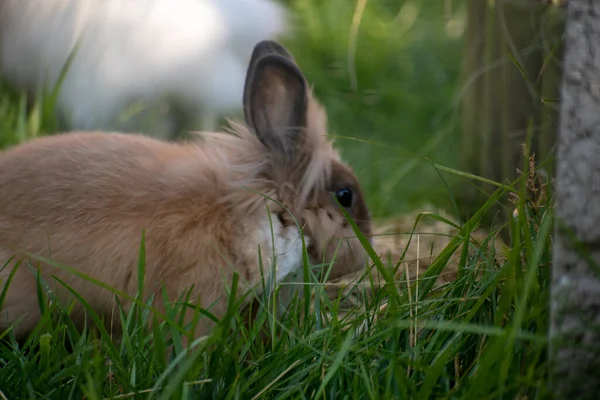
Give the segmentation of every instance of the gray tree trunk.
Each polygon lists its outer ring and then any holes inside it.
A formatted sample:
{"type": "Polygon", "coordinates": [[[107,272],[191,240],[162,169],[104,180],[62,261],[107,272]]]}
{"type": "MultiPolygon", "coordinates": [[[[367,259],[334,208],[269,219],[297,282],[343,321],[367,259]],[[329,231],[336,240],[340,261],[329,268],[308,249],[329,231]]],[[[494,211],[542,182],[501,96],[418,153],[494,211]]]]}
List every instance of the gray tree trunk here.
{"type": "Polygon", "coordinates": [[[567,12],[565,48],[557,161],[556,225],[554,249],[550,332],[551,384],[553,392],[559,399],[600,399],[600,124],[600,0],[569,0],[567,12]]]}

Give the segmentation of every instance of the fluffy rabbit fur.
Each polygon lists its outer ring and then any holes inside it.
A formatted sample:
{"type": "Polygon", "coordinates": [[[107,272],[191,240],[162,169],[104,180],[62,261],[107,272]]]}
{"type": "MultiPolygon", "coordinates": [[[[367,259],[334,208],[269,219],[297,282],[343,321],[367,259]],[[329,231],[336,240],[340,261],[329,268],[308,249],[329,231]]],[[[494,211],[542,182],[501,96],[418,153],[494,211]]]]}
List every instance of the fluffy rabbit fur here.
{"type": "MultiPolygon", "coordinates": [[[[49,258],[132,295],[136,293],[138,251],[142,230],[146,229],[146,294],[159,293],[162,283],[175,298],[194,284],[193,299],[219,317],[227,303],[225,293],[235,270],[241,275],[241,291],[259,283],[258,244],[264,260],[275,263],[276,281],[280,282],[302,266],[302,246],[299,231],[288,212],[258,192],[275,199],[288,209],[302,227],[310,259],[314,264],[335,259],[331,279],[364,268],[367,255],[339,207],[343,205],[366,236],[371,234],[370,218],[357,179],[348,165],[344,164],[326,136],[326,116],[291,55],[276,42],[264,41],[255,46],[248,69],[243,98],[246,123],[232,123],[232,133],[204,133],[196,143],[168,143],[140,135],[96,132],[62,134],[35,139],[0,154],[0,265],[16,255],[0,274],[0,279],[5,283],[17,260],[32,261],[31,254],[49,258]]],[[[0,316],[0,330],[23,318],[13,330],[18,338],[26,335],[39,320],[39,309],[32,269],[22,263],[10,285],[0,316]]],[[[56,275],[85,297],[99,314],[109,318],[115,304],[110,292],[60,269],[41,263],[41,274],[56,295],[65,300],[67,293],[51,276],[56,275]]],[[[72,315],[76,323],[83,323],[83,309],[77,302],[72,315]]],[[[212,323],[202,322],[198,334],[206,333],[212,323]]],[[[265,275],[273,268],[265,262],[265,275]]]]}
{"type": "Polygon", "coordinates": [[[79,38],[80,44],[60,90],[57,104],[59,115],[63,116],[69,130],[98,130],[145,131],[155,136],[168,137],[182,125],[197,125],[200,114],[204,128],[213,130],[218,116],[239,111],[245,72],[253,46],[261,40],[279,38],[286,34],[287,18],[284,7],[271,0],[127,0],[0,0],[0,74],[19,89],[33,91],[45,86],[52,90],[79,38]],[[147,110],[127,120],[119,118],[124,109],[134,104],[147,106],[147,110]]]}

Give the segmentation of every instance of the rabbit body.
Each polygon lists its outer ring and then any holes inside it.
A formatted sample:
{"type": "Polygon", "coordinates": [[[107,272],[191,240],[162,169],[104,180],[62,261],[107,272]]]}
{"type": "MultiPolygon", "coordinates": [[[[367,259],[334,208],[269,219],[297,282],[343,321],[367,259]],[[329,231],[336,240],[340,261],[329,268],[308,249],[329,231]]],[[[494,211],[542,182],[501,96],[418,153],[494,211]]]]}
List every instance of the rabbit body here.
{"type": "Polygon", "coordinates": [[[239,110],[246,68],[252,48],[258,41],[285,35],[287,22],[284,8],[272,0],[101,0],[0,0],[0,73],[19,89],[33,91],[45,86],[50,91],[58,81],[59,76],[78,40],[79,45],[60,89],[57,103],[59,114],[65,118],[69,130],[101,130],[142,131],[164,138],[170,137],[181,124],[195,124],[200,115],[212,131],[217,116],[239,110]],[[132,117],[120,118],[127,108],[138,105],[146,110],[132,117]]]}
{"type": "MultiPolygon", "coordinates": [[[[231,209],[218,201],[226,195],[227,167],[201,148],[159,142],[142,136],[94,133],[76,133],[41,139],[24,145],[0,157],[0,188],[1,194],[0,243],[12,245],[0,251],[0,263],[5,263],[17,249],[25,248],[31,253],[58,261],[83,272],[122,292],[135,293],[137,289],[137,262],[142,230],[146,230],[146,289],[160,296],[160,284],[164,283],[169,294],[179,294],[192,282],[197,285],[198,299],[207,308],[221,296],[227,283],[222,282],[223,276],[231,279],[230,263],[248,284],[258,284],[256,245],[260,245],[266,261],[271,258],[272,250],[268,216],[260,206],[245,216],[242,210],[231,209]]],[[[26,265],[21,265],[9,290],[1,315],[10,319],[30,313],[19,328],[30,331],[40,315],[30,312],[37,309],[36,283],[26,265]]],[[[277,217],[272,217],[275,243],[283,260],[278,259],[279,273],[284,277],[289,273],[286,258],[294,267],[301,263],[302,244],[295,226],[282,227],[277,217]]],[[[45,266],[44,277],[52,273],[90,299],[101,314],[108,316],[115,306],[110,292],[62,270],[45,266]]],[[[0,276],[6,279],[11,268],[6,268],[0,276]]],[[[59,290],[61,286],[54,284],[52,289],[59,290]]],[[[83,310],[77,307],[75,317],[83,310]]]]}
{"type": "MultiPolygon", "coordinates": [[[[34,275],[26,263],[37,266],[37,255],[65,265],[121,291],[134,295],[138,286],[137,266],[141,233],[145,230],[146,265],[145,294],[155,294],[160,307],[162,284],[174,299],[193,286],[192,300],[218,316],[222,315],[227,300],[225,295],[235,271],[240,275],[240,291],[253,287],[260,291],[259,245],[266,278],[275,269],[275,281],[280,282],[302,266],[302,232],[312,263],[333,262],[332,278],[363,268],[366,255],[338,205],[344,206],[366,236],[370,233],[370,218],[355,175],[342,161],[326,136],[325,112],[316,101],[290,54],[274,42],[261,42],[255,48],[249,67],[244,92],[245,124],[232,122],[232,133],[203,133],[199,140],[188,143],[171,143],[135,134],[90,132],[61,134],[35,139],[0,153],[0,266],[15,256],[0,273],[0,280],[6,283],[16,262],[23,261],[10,284],[0,315],[0,332],[23,317],[13,331],[19,338],[29,333],[40,318],[34,275]],[[295,217],[302,231],[290,216],[295,217]]],[[[58,277],[83,296],[99,314],[107,317],[115,312],[112,292],[41,260],[41,276],[60,299],[67,299],[67,291],[51,277],[58,277]]],[[[83,324],[83,307],[76,302],[72,317],[77,324],[83,324]]],[[[198,333],[205,333],[212,325],[206,322],[198,333]]]]}

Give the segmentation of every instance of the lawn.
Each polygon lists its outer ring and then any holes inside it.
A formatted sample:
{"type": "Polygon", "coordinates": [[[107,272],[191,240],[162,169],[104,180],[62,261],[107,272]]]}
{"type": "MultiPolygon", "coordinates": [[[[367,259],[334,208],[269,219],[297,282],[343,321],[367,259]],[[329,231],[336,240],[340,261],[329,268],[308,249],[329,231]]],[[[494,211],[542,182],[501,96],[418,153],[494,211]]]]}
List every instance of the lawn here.
{"type": "MultiPolygon", "coordinates": [[[[175,307],[168,312],[173,324],[149,327],[154,315],[141,305],[119,315],[126,326],[123,340],[115,343],[105,329],[78,331],[69,323],[68,312],[53,303],[44,309],[44,319],[26,343],[17,344],[8,332],[0,333],[0,399],[29,398],[67,399],[172,398],[266,399],[271,398],[442,398],[453,399],[520,398],[546,398],[546,336],[549,320],[548,306],[552,224],[551,187],[533,190],[524,179],[508,189],[517,194],[517,216],[510,222],[508,251],[500,256],[493,251],[494,231],[475,242],[469,236],[494,202],[493,196],[470,220],[461,223],[419,280],[392,282],[369,294],[358,284],[350,294],[356,305],[341,311],[342,300],[328,296],[323,285],[310,284],[311,300],[295,299],[281,318],[272,318],[276,298],[263,298],[256,320],[266,325],[262,342],[258,336],[260,324],[240,324],[239,299],[232,299],[230,310],[210,336],[197,341],[193,353],[181,348],[182,332],[175,327],[179,308],[175,307]],[[452,267],[457,278],[440,286],[434,286],[435,278],[452,267]],[[175,348],[171,358],[166,356],[165,347],[170,344],[175,348]]],[[[286,0],[298,21],[298,31],[285,42],[328,111],[331,136],[336,136],[344,157],[358,173],[374,218],[389,218],[416,210],[426,203],[452,210],[453,189],[460,180],[457,174],[438,172],[432,163],[445,166],[449,170],[459,168],[459,105],[462,35],[467,16],[463,1],[402,1],[368,0],[358,26],[355,21],[356,3],[345,0],[286,0]]],[[[28,107],[25,96],[0,85],[0,146],[6,146],[60,129],[51,112],[52,94],[28,107]]],[[[398,265],[373,253],[372,268],[383,273],[398,265]]],[[[442,214],[435,212],[422,218],[445,221],[442,214]]],[[[140,272],[143,268],[144,246],[140,246],[140,272]]]]}

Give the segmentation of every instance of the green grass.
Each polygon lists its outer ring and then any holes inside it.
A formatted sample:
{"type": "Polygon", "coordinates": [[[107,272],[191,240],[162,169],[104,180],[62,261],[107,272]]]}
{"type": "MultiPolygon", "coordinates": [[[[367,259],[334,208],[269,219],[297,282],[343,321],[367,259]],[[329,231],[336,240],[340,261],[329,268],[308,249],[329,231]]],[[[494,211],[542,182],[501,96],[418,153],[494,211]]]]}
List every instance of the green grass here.
{"type": "MultiPolygon", "coordinates": [[[[300,316],[306,305],[302,299],[295,299],[281,319],[272,319],[273,299],[259,298],[265,306],[259,310],[257,321],[266,321],[264,333],[269,340],[263,343],[256,335],[261,323],[241,324],[240,299],[232,299],[228,312],[210,336],[198,342],[194,352],[186,354],[181,345],[181,335],[168,323],[149,327],[153,314],[140,305],[126,313],[118,308],[117,313],[126,329],[121,343],[112,342],[108,331],[92,316],[88,322],[100,331],[77,331],[70,322],[67,310],[60,309],[56,303],[44,308],[44,315],[34,334],[21,346],[8,338],[0,347],[0,387],[6,398],[124,398],[320,398],[524,398],[546,398],[546,335],[548,311],[551,211],[539,212],[534,216],[520,204],[520,216],[514,220],[511,232],[513,245],[505,260],[498,261],[491,251],[466,252],[469,242],[466,238],[486,208],[465,225],[423,277],[408,289],[400,281],[362,300],[359,306],[343,314],[338,311],[338,299],[325,297],[322,286],[313,285],[309,288],[319,300],[305,319],[300,316]],[[457,280],[433,291],[431,279],[442,272],[455,248],[461,256],[457,280]],[[174,359],[167,358],[164,350],[167,345],[174,345],[174,359]],[[385,301],[389,304],[383,313],[379,308],[385,301]]],[[[375,256],[373,266],[388,271],[393,267],[375,256]]],[[[175,306],[167,313],[171,321],[177,321],[181,307],[175,306]]],[[[140,266],[143,272],[143,246],[140,266]]]]}
{"type": "MultiPolygon", "coordinates": [[[[491,250],[477,250],[468,236],[495,200],[493,196],[462,228],[421,279],[410,286],[398,281],[365,298],[359,285],[354,294],[360,301],[357,307],[340,312],[341,299],[327,297],[321,284],[307,286],[315,297],[314,310],[301,317],[310,305],[305,299],[295,299],[281,318],[273,318],[274,298],[262,298],[256,324],[241,324],[240,299],[232,299],[229,311],[210,336],[195,343],[195,352],[187,353],[181,345],[187,331],[178,321],[182,305],[167,306],[168,323],[150,325],[156,316],[139,302],[129,312],[115,311],[125,327],[122,341],[114,341],[90,310],[88,323],[97,329],[76,330],[68,317],[69,311],[50,301],[41,281],[38,293],[44,317],[26,343],[16,343],[9,332],[0,333],[0,398],[30,398],[68,399],[141,398],[297,399],[308,398],[435,398],[458,399],[519,398],[537,399],[550,397],[546,390],[546,333],[548,328],[552,214],[551,195],[536,202],[522,182],[515,182],[510,189],[519,194],[518,215],[510,225],[510,252],[500,260],[491,250]],[[447,267],[456,249],[459,257],[457,280],[434,290],[433,279],[447,267]],[[172,358],[165,355],[168,345],[174,347],[172,358]],[[260,328],[268,341],[260,341],[258,336],[260,328]]],[[[464,2],[368,0],[357,33],[354,63],[349,62],[350,33],[356,4],[345,0],[287,0],[302,25],[295,38],[285,41],[329,112],[330,130],[364,185],[368,204],[376,218],[402,213],[424,201],[449,206],[452,184],[465,178],[456,168],[458,157],[456,106],[461,55],[460,27],[465,18],[464,2]],[[431,162],[444,166],[445,172],[442,176],[431,162]],[[452,4],[450,15],[445,7],[452,4]]],[[[0,147],[5,147],[61,128],[50,112],[53,101],[51,95],[30,100],[0,84],[0,147]]],[[[393,266],[373,253],[372,267],[386,274],[393,266]]],[[[144,273],[144,249],[141,245],[139,272],[144,273]]],[[[490,234],[481,247],[486,249],[494,237],[490,234]]]]}

